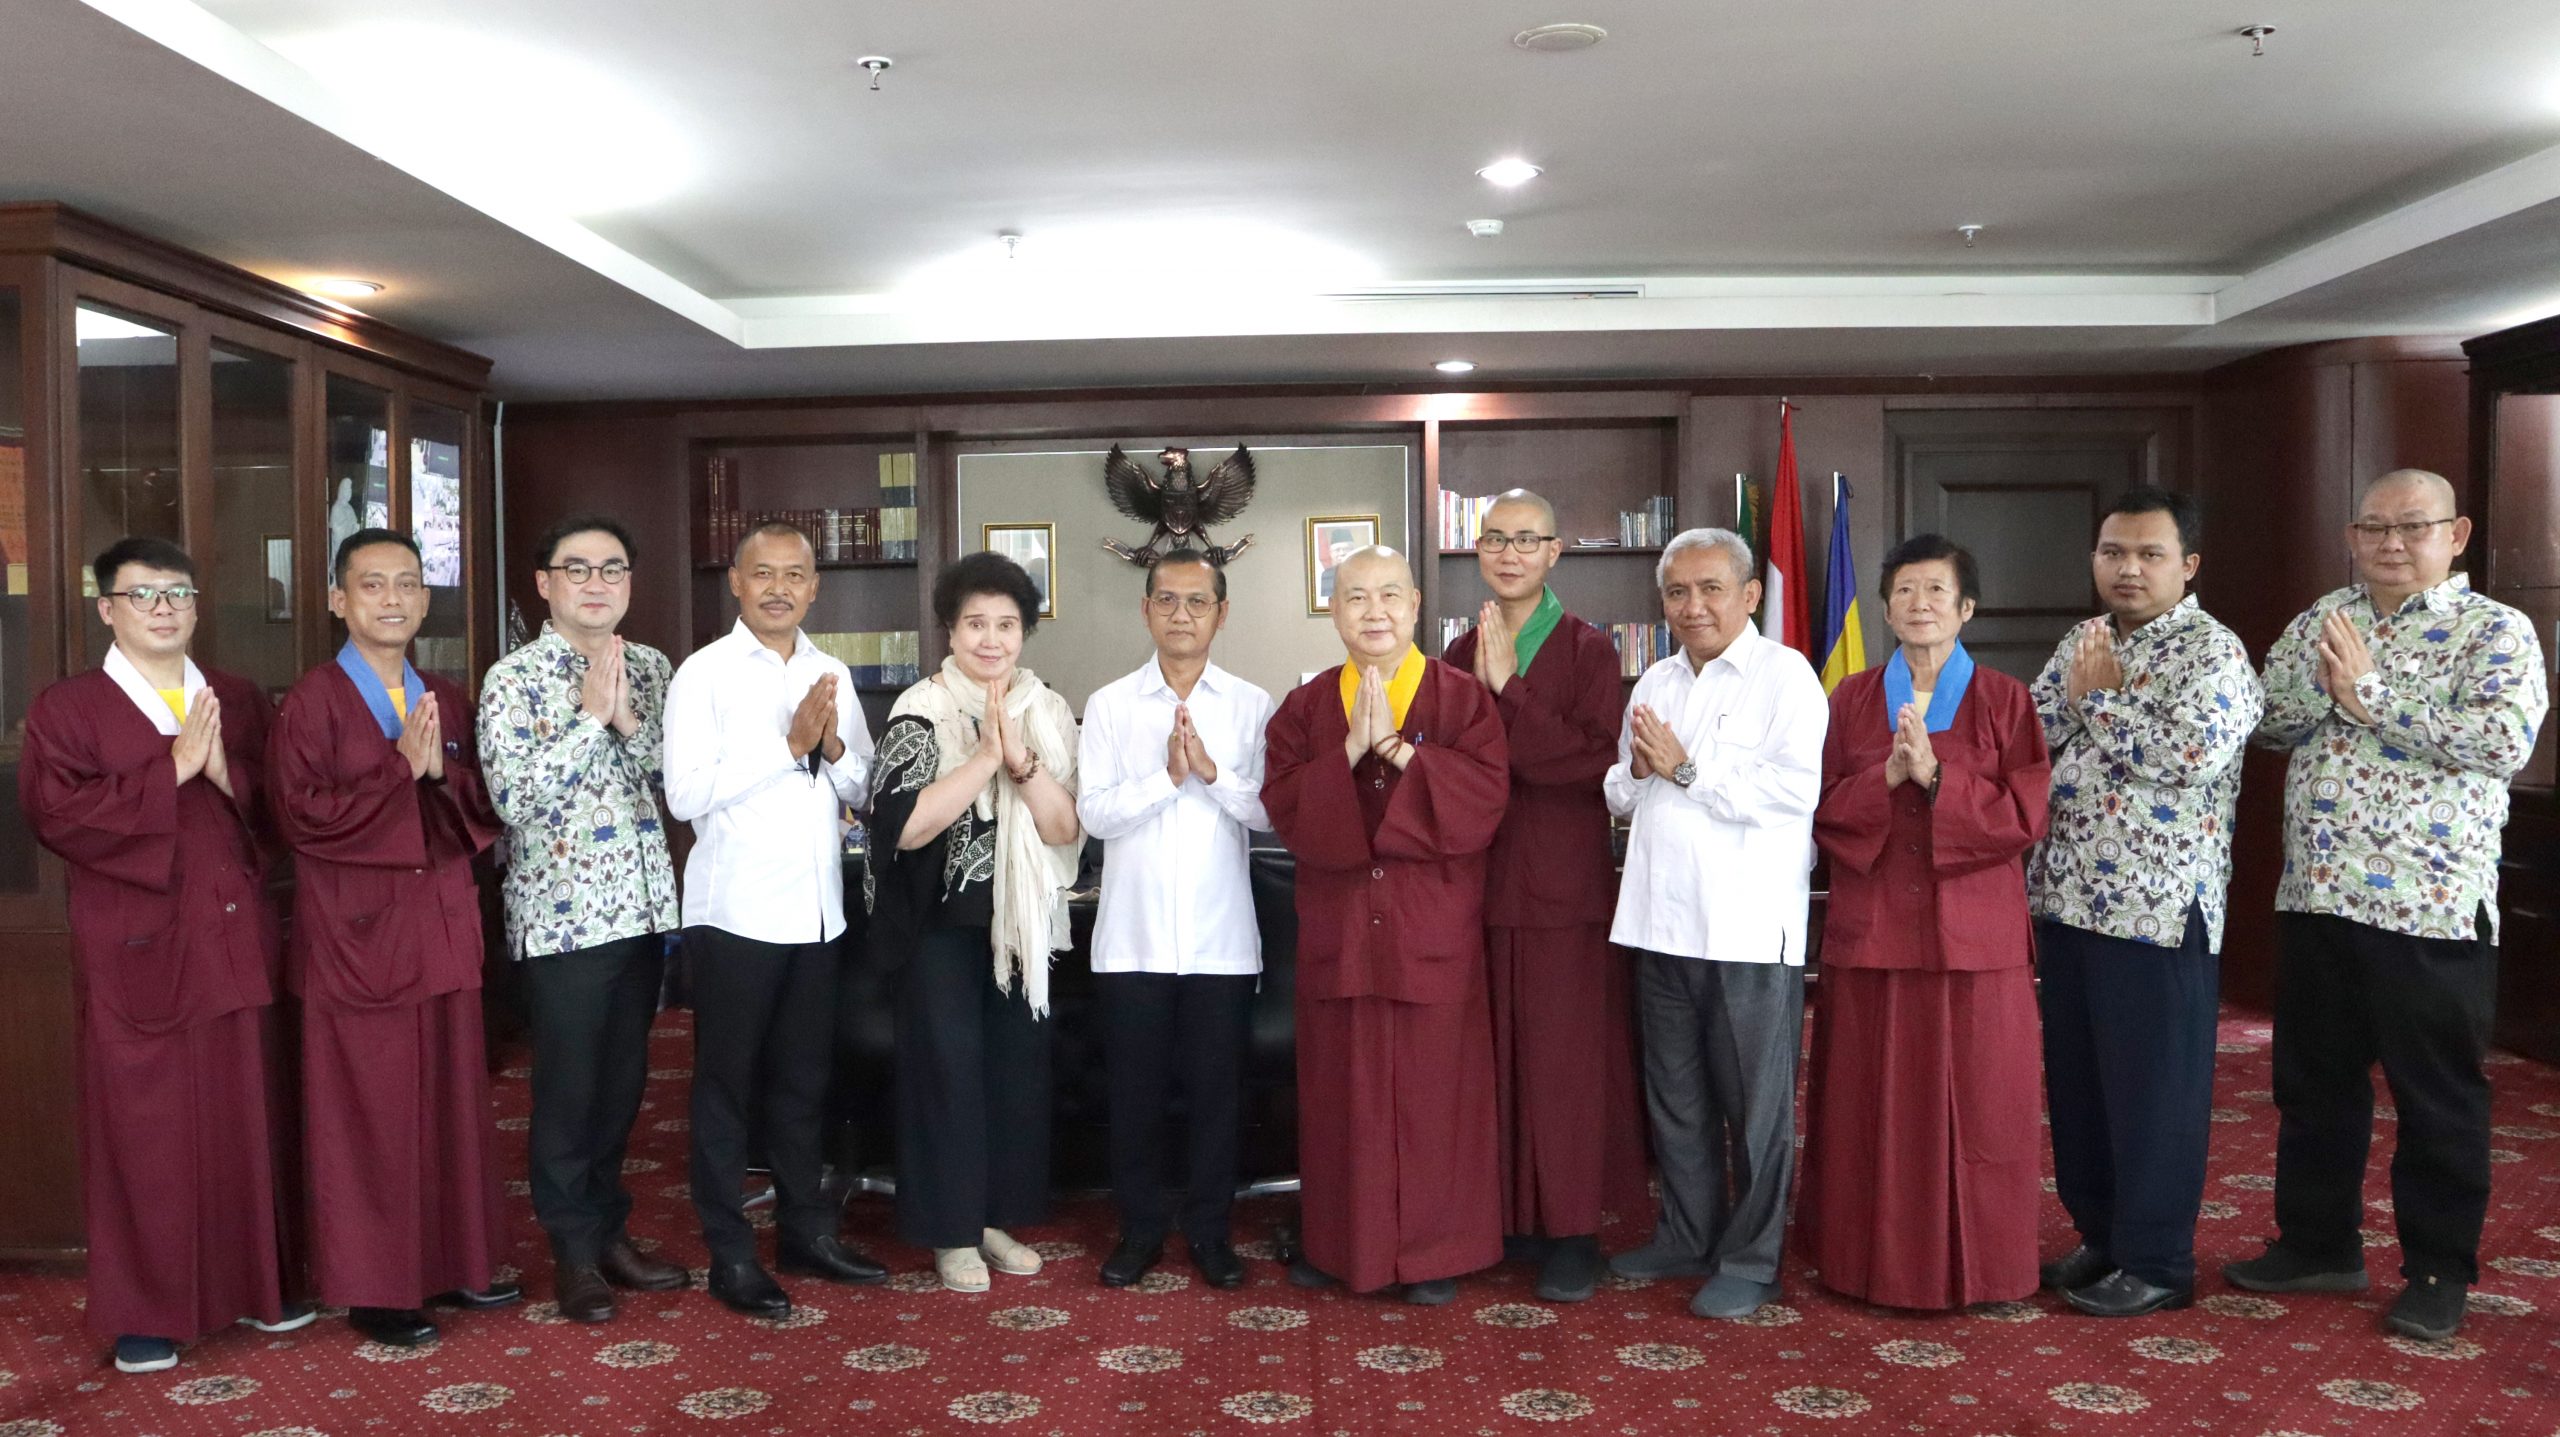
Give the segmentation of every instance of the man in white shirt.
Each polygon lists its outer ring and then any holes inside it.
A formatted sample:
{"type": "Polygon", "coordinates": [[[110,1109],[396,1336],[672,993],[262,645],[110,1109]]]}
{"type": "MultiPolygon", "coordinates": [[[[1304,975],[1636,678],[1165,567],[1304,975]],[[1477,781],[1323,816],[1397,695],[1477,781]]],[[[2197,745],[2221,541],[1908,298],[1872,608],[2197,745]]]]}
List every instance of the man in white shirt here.
{"type": "Polygon", "coordinates": [[[814,551],[805,535],[788,524],[769,522],[743,537],[727,576],[741,616],[731,633],[697,651],[677,669],[667,697],[664,775],[668,811],[697,834],[683,877],[682,918],[695,1010],[695,1066],[691,1106],[691,1184],[711,1259],[709,1291],[732,1309],[758,1317],[787,1317],[790,1299],[759,1262],[741,1200],[751,1131],[759,1133],[778,1194],[778,1260],[782,1271],[851,1283],[885,1282],[885,1268],[839,1242],[835,1211],[821,1192],[821,1129],[832,1055],[842,903],[842,808],[865,804],[872,742],[846,666],[814,648],[799,627],[819,584],[814,551]],[[762,1123],[752,1123],[748,1105],[761,1088],[762,1123]]]}
{"type": "Polygon", "coordinates": [[[1803,1004],[1802,964],[1827,701],[1809,662],[1795,651],[1760,637],[1750,623],[1761,594],[1748,544],[1729,530],[1693,529],[1674,537],[1657,565],[1663,610],[1682,651],[1651,666],[1638,682],[1604,790],[1611,810],[1633,822],[1611,941],[1638,950],[1637,986],[1647,1100],[1661,1187],[1661,1212],[1648,1245],[1612,1259],[1612,1269],[1626,1278],[1708,1277],[1690,1305],[1698,1317],[1744,1318],[1776,1296],[1793,1156],[1795,1086],[1803,1004]]]}
{"type": "Polygon", "coordinates": [[[1077,806],[1085,830],[1106,843],[1101,899],[1091,944],[1109,1068],[1111,1168],[1122,1233],[1099,1275],[1104,1286],[1130,1286],[1158,1262],[1169,1227],[1162,1134],[1167,1097],[1179,1082],[1188,1112],[1187,1194],[1179,1219],[1194,1266],[1211,1287],[1236,1288],[1245,1274],[1229,1242],[1229,1210],[1236,1181],[1241,1069],[1262,955],[1249,877],[1249,835],[1269,825],[1260,797],[1270,695],[1210,662],[1209,650],[1228,613],[1226,575],[1197,550],[1176,549],[1149,566],[1141,612],[1157,651],[1138,671],[1096,691],[1085,710],[1078,763],[1083,780],[1077,806]]]}

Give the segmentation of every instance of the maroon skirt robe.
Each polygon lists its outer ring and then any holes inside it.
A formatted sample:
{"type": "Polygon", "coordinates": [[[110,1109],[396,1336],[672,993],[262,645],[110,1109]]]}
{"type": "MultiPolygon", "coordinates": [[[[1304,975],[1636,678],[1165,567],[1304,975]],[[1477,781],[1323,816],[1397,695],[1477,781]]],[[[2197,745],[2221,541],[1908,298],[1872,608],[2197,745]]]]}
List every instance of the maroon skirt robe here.
{"type": "MultiPolygon", "coordinates": [[[[1602,778],[1613,762],[1626,695],[1619,653],[1603,632],[1566,614],[1530,663],[1493,698],[1506,732],[1510,761],[1509,802],[1487,857],[1485,911],[1489,999],[1493,1025],[1504,1232],[1523,1236],[1577,1236],[1598,1233],[1605,1215],[1641,1215],[1650,1210],[1630,955],[1607,942],[1618,890],[1602,778]]],[[[1478,633],[1471,629],[1445,651],[1451,669],[1472,673],[1478,633]]]]}
{"type": "Polygon", "coordinates": [[[1878,1305],[1932,1310],[2028,1296],[2037,1288],[2041,1156],[2039,1023],[2032,981],[2032,936],[2024,889],[2023,854],[2044,832],[2050,762],[2028,689],[2006,675],[1978,667],[1951,728],[1930,736],[1941,774],[1934,799],[1910,782],[1887,789],[1883,772],[1893,744],[1880,668],[1852,676],[1834,693],[1815,837],[1831,864],[1796,1227],[1800,1247],[1827,1287],[1878,1305]]]}
{"type": "Polygon", "coordinates": [[[1418,749],[1403,771],[1370,756],[1351,764],[1338,667],[1289,693],[1268,724],[1264,800],[1274,826],[1297,857],[1296,1031],[1303,1246],[1307,1261],[1360,1291],[1461,1275],[1493,1265],[1502,1256],[1494,1072],[1483,941],[1484,856],[1501,817],[1507,788],[1507,744],[1492,698],[1470,675],[1430,660],[1401,732],[1418,749]]]}
{"type": "Polygon", "coordinates": [[[78,1015],[82,1203],[88,1247],[87,1324],[95,1334],[190,1340],[246,1317],[279,1320],[294,1258],[285,1210],[292,1146],[273,1007],[281,934],[266,893],[260,775],[271,708],[253,683],[209,668],[201,673],[221,702],[230,797],[205,778],[176,783],[172,743],[103,670],[69,677],[37,697],[26,724],[19,798],[38,839],[66,861],[78,1015]]]}
{"type": "Polygon", "coordinates": [[[311,671],[286,696],[269,747],[268,784],[278,829],[297,859],[298,879],[287,973],[302,1008],[305,1119],[314,1286],[332,1305],[412,1308],[439,1292],[488,1286],[502,1241],[479,996],[484,945],[473,861],[502,831],[481,781],[469,702],[455,685],[430,675],[423,680],[439,706],[446,748],[442,781],[415,779],[348,676],[334,662],[311,671]]]}

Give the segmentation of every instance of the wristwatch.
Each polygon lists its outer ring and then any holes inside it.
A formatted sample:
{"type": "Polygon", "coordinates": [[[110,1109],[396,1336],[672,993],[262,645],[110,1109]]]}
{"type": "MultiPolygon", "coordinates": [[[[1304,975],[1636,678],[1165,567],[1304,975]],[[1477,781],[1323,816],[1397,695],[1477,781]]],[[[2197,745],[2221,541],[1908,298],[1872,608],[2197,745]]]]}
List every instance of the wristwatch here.
{"type": "Polygon", "coordinates": [[[1671,775],[1672,781],[1678,786],[1685,789],[1694,784],[1698,776],[1695,764],[1691,761],[1683,761],[1674,768],[1671,775]]]}

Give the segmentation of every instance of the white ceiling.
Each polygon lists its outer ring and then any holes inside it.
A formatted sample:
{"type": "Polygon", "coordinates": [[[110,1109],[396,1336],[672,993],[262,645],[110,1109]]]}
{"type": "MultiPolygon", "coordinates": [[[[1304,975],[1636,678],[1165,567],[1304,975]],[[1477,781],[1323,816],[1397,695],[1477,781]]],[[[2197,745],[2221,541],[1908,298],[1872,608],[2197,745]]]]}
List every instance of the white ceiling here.
{"type": "Polygon", "coordinates": [[[0,197],[65,199],[286,280],[351,271],[391,285],[368,309],[497,358],[500,391],[517,397],[705,395],[1286,380],[1417,381],[1434,358],[1465,353],[1491,380],[1725,374],[2114,372],[2194,368],[2282,342],[2375,333],[2469,334],[2560,307],[2560,7],[2547,0],[2269,0],[2269,4],[1906,0],[1499,0],[1433,5],[1311,0],[1267,8],[1030,2],[852,8],[832,0],[402,0],[15,0],[0,63],[0,197]],[[1640,289],[1631,299],[1325,299],[1344,289],[1557,280],[1640,289]],[[1527,55],[1506,43],[1517,28],[1562,19],[1606,25],[1609,41],[1577,55],[1527,55]],[[1471,171],[1507,153],[1548,167],[1521,191],[1494,191],[1471,171]],[[876,95],[850,61],[873,51],[898,59],[876,95]],[[2250,21],[2279,27],[2262,59],[2232,32],[2250,21]],[[1467,236],[1476,216],[1506,220],[1500,239],[1467,236]],[[1955,225],[1988,226],[1969,252],[1955,225]]]}

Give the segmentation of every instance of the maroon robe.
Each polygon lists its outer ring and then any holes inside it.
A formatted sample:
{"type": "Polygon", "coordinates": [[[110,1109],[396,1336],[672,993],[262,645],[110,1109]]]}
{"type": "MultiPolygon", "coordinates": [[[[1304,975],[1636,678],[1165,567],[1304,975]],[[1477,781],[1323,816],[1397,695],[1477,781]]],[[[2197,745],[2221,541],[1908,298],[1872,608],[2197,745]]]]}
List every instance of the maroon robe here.
{"type": "Polygon", "coordinates": [[[413,1308],[435,1293],[488,1287],[503,1235],[491,1137],[479,994],[484,937],[472,860],[502,832],[483,785],[474,742],[473,708],[457,686],[430,675],[423,682],[438,704],[445,745],[442,782],[415,778],[348,676],[333,662],[309,672],[285,698],[270,745],[268,783],[279,832],[296,855],[298,878],[287,972],[303,1011],[305,1107],[315,1288],[332,1305],[413,1308]]]}
{"type": "Polygon", "coordinates": [[[222,707],[222,737],[232,797],[204,778],[176,783],[171,744],[113,679],[97,669],[63,680],[37,697],[27,722],[19,779],[21,804],[40,842],[65,859],[79,1009],[82,1194],[89,1252],[86,1321],[95,1333],[189,1340],[245,1317],[279,1320],[288,1255],[278,1173],[291,1149],[272,1008],[280,949],[278,922],[265,893],[260,776],[271,707],[251,682],[200,668],[222,707]]]}
{"type": "MultiPolygon", "coordinates": [[[[1508,806],[1489,853],[1485,907],[1490,1004],[1494,1029],[1504,1231],[1523,1235],[1578,1236],[1598,1232],[1604,1212],[1625,1215],[1649,1210],[1629,954],[1607,942],[1618,891],[1602,777],[1613,762],[1626,693],[1618,650],[1600,630],[1574,616],[1562,617],[1531,663],[1494,697],[1511,753],[1508,806]]],[[[1473,672],[1478,632],[1471,630],[1448,647],[1445,661],[1458,672],[1473,672]]]]}
{"type": "Polygon", "coordinates": [[[1504,810],[1508,747],[1491,696],[1468,673],[1429,660],[1401,732],[1417,749],[1403,771],[1372,756],[1351,764],[1342,751],[1349,731],[1336,667],[1288,694],[1269,723],[1263,799],[1274,827],[1297,857],[1296,1027],[1303,1248],[1309,1263],[1361,1290],[1456,1276],[1495,1264],[1501,1255],[1494,1079],[1483,948],[1485,854],[1504,810]]]}
{"type": "Polygon", "coordinates": [[[2004,674],[1978,667],[1950,729],[1929,736],[1941,770],[1934,801],[1915,783],[1887,788],[1883,772],[1893,745],[1880,668],[1852,676],[1833,694],[1815,838],[1831,864],[1797,1223],[1800,1244],[1827,1287],[1880,1305],[1933,1309],[2024,1297],[2036,1290],[2041,1165],[2039,1023],[2032,982],[2032,940],[2022,856],[2044,832],[2050,762],[2029,690],[2004,674]]]}

